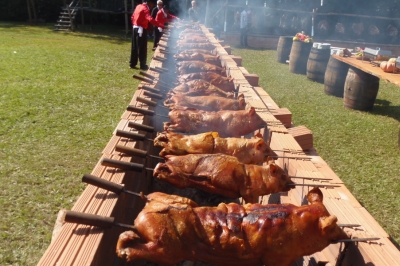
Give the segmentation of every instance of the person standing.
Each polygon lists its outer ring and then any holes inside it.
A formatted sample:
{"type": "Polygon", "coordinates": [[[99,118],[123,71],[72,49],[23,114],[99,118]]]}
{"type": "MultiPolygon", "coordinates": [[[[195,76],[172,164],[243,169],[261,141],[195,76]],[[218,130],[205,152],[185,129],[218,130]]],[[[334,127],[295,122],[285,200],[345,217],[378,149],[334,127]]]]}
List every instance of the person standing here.
{"type": "MultiPolygon", "coordinates": [[[[161,33],[158,29],[157,27],[153,27],[154,29],[154,39],[153,46],[152,50],[154,51],[156,48],[161,37],[161,33]]],[[[157,15],[157,14],[163,7],[163,1],[159,0],[157,2],[157,6],[152,9],[151,15],[155,20],[157,15]]]]}
{"type": "Polygon", "coordinates": [[[130,63],[130,68],[135,68],[139,60],[140,64],[140,69],[145,70],[149,69],[146,63],[147,57],[147,37],[148,39],[147,30],[150,23],[158,27],[163,27],[160,23],[156,22],[154,18],[151,17],[150,12],[150,8],[154,8],[154,4],[153,0],[143,0],[143,3],[138,5],[135,9],[132,15],[131,19],[133,27],[132,38],[130,63]]]}
{"type": "Polygon", "coordinates": [[[247,9],[248,9],[247,5],[246,5],[241,13],[240,18],[240,41],[241,45],[247,47],[248,45],[247,39],[248,21],[248,14],[247,9]]]}
{"type": "MultiPolygon", "coordinates": [[[[159,27],[155,30],[157,31],[159,35],[154,35],[157,36],[158,36],[158,39],[156,43],[155,41],[155,47],[159,46],[158,45],[158,43],[162,35],[162,29],[163,29],[166,22],[170,22],[174,19],[179,19],[179,18],[175,16],[170,14],[167,6],[163,6],[157,13],[156,18],[156,22],[162,25],[162,27],[159,27]]],[[[155,50],[155,48],[152,49],[155,50]]]]}
{"type": "Polygon", "coordinates": [[[192,7],[188,10],[189,16],[189,20],[192,22],[198,22],[199,20],[199,10],[198,10],[196,1],[192,1],[191,3],[192,7]]]}

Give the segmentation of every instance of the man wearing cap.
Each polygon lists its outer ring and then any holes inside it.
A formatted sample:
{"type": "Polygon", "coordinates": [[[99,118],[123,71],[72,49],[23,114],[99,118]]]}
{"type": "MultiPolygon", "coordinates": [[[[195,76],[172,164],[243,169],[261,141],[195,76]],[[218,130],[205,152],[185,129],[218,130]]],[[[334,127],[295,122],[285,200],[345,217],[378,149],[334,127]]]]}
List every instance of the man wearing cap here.
{"type": "MultiPolygon", "coordinates": [[[[153,51],[155,50],[161,37],[161,32],[157,29],[159,28],[154,27],[154,36],[153,51]]],[[[151,15],[155,20],[157,15],[157,14],[163,7],[163,1],[159,0],[157,2],[157,6],[152,9],[151,15]]]]}
{"type": "MultiPolygon", "coordinates": [[[[166,22],[170,22],[174,19],[178,19],[179,21],[179,18],[169,13],[169,10],[167,6],[163,6],[158,12],[156,16],[156,21],[161,24],[162,24],[162,27],[155,30],[158,31],[158,35],[155,35],[155,40],[154,44],[156,48],[162,35],[162,29],[163,29],[166,22]],[[157,41],[156,39],[157,37],[157,41]]],[[[154,50],[156,49],[154,48],[153,48],[154,50]]]]}
{"type": "Polygon", "coordinates": [[[147,30],[150,23],[157,27],[161,27],[163,26],[150,16],[150,9],[154,7],[154,3],[153,0],[143,0],[143,4],[139,4],[135,9],[133,14],[131,18],[133,27],[132,42],[131,48],[130,67],[135,68],[139,60],[140,63],[140,69],[145,70],[149,69],[146,63],[147,57],[147,30]]]}

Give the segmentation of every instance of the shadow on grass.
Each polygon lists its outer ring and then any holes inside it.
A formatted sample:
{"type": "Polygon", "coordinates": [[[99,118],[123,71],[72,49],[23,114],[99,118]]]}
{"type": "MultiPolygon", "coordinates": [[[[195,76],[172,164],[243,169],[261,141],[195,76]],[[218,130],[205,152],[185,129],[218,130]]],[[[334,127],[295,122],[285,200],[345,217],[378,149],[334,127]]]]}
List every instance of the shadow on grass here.
{"type": "Polygon", "coordinates": [[[391,117],[397,120],[398,121],[400,121],[400,106],[393,106],[389,105],[392,103],[390,101],[377,99],[376,98],[375,103],[373,109],[371,113],[372,114],[384,116],[391,117]]]}

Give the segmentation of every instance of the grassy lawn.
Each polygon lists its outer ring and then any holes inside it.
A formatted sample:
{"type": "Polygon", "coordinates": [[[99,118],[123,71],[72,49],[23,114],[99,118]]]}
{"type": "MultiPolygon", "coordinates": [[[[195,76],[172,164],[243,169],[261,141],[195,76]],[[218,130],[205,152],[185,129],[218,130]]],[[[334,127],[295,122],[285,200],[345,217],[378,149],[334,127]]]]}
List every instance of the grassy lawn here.
{"type": "Polygon", "coordinates": [[[260,78],[259,84],[267,91],[279,106],[288,108],[292,113],[292,120],[295,125],[305,125],[313,132],[314,146],[320,155],[333,169],[360,202],[374,217],[396,242],[400,244],[400,197],[400,150],[398,146],[400,113],[400,87],[381,81],[378,95],[372,112],[365,112],[350,110],[343,107],[343,99],[325,95],[323,85],[309,80],[304,75],[290,74],[288,65],[276,63],[276,50],[252,50],[234,47],[233,53],[243,57],[243,64],[249,72],[258,74],[260,78]]]}
{"type": "Polygon", "coordinates": [[[0,235],[0,265],[35,265],[49,245],[56,215],[59,209],[64,208],[70,209],[85,187],[80,180],[84,173],[90,173],[100,157],[102,151],[109,140],[137,86],[137,82],[130,77],[135,71],[128,68],[128,62],[130,54],[130,37],[126,38],[123,29],[99,29],[95,32],[75,33],[52,32],[53,25],[36,27],[20,24],[0,23],[0,98],[0,235]]]}
{"type": "MultiPolygon", "coordinates": [[[[130,37],[126,38],[123,29],[98,29],[92,32],[61,33],[52,31],[52,25],[36,27],[23,24],[0,23],[0,187],[0,265],[35,265],[49,245],[56,215],[60,208],[70,209],[83,190],[82,175],[91,172],[118,123],[138,84],[131,76],[135,71],[128,68],[130,48],[130,37]]],[[[309,81],[305,76],[289,74],[288,66],[276,63],[276,51],[234,48],[234,54],[243,56],[243,65],[252,73],[260,75],[260,83],[281,107],[287,107],[293,114],[293,122],[297,125],[305,125],[314,132],[314,145],[319,153],[342,179],[361,203],[365,206],[396,241],[400,243],[399,217],[400,201],[397,196],[400,191],[398,180],[400,176],[400,151],[397,145],[400,114],[400,87],[381,82],[377,104],[372,112],[359,112],[343,108],[343,100],[325,95],[323,91],[323,85],[309,81]]]]}

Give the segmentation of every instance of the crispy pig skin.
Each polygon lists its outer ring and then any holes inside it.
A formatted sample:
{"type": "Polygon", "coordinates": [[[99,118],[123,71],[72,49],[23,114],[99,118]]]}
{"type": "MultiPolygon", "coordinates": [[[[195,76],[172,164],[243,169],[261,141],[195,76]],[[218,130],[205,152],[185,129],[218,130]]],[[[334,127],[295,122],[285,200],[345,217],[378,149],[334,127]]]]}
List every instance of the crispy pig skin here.
{"type": "MultiPolygon", "coordinates": [[[[215,207],[198,207],[193,201],[180,197],[157,192],[148,195],[147,202],[144,208],[134,221],[135,231],[128,231],[121,234],[117,244],[116,251],[118,256],[128,261],[143,260],[150,261],[164,265],[173,265],[183,260],[200,261],[221,266],[256,266],[260,265],[289,266],[295,261],[303,256],[309,255],[322,250],[335,240],[349,238],[336,224],[337,220],[336,216],[331,216],[323,204],[321,197],[318,201],[314,201],[309,205],[297,206],[289,204],[270,204],[266,205],[254,204],[239,205],[235,203],[222,203],[215,207]]],[[[315,188],[308,193],[315,193],[321,196],[319,188],[315,188]]]]}
{"type": "Polygon", "coordinates": [[[265,122],[260,118],[253,107],[249,110],[229,111],[224,111],[212,112],[197,110],[196,109],[190,110],[182,108],[177,108],[169,112],[170,122],[164,122],[164,131],[191,133],[202,133],[210,131],[217,131],[221,137],[239,137],[251,133],[260,128],[261,125],[265,125],[265,122]]]}
{"type": "Polygon", "coordinates": [[[273,153],[267,143],[262,138],[261,134],[257,134],[254,138],[250,139],[242,138],[220,138],[217,132],[208,132],[195,135],[190,135],[186,136],[172,132],[161,132],[154,140],[154,146],[164,147],[159,154],[160,156],[173,155],[200,154],[210,154],[219,153],[234,156],[242,163],[247,164],[261,164],[266,160],[267,156],[273,153]]]}
{"type": "Polygon", "coordinates": [[[194,35],[192,36],[185,36],[185,38],[181,37],[177,42],[177,44],[178,46],[182,44],[193,43],[210,43],[208,38],[205,36],[198,35],[194,35]]]}
{"type": "Polygon", "coordinates": [[[182,50],[181,53],[189,54],[198,53],[210,55],[215,55],[215,52],[213,50],[199,49],[185,49],[187,50],[182,50]]]}
{"type": "Polygon", "coordinates": [[[235,85],[233,82],[233,78],[231,76],[225,77],[217,73],[213,72],[200,72],[196,73],[193,73],[181,75],[177,78],[180,83],[184,83],[195,79],[200,79],[208,82],[226,92],[236,92],[235,85]]]}
{"type": "Polygon", "coordinates": [[[227,92],[219,88],[204,80],[199,79],[195,79],[182,84],[177,86],[171,90],[168,94],[168,97],[171,97],[173,94],[180,93],[187,96],[216,96],[229,98],[233,98],[234,95],[231,91],[227,92]]]}
{"type": "Polygon", "coordinates": [[[224,76],[226,76],[226,73],[225,68],[220,67],[215,65],[200,61],[182,61],[176,63],[177,68],[177,72],[179,75],[184,74],[202,72],[214,72],[224,76]]]}
{"type": "Polygon", "coordinates": [[[177,93],[171,96],[171,97],[164,101],[164,105],[172,109],[179,106],[182,107],[193,108],[206,111],[234,110],[244,110],[246,106],[243,94],[239,95],[237,100],[235,99],[229,99],[224,97],[210,96],[201,96],[193,97],[177,93]]]}
{"type": "Polygon", "coordinates": [[[212,44],[208,42],[204,42],[206,43],[180,43],[180,44],[176,46],[179,51],[182,51],[188,49],[201,49],[210,50],[215,49],[215,45],[212,44]]]}
{"type": "Polygon", "coordinates": [[[200,61],[204,62],[221,67],[221,62],[218,55],[211,55],[199,53],[184,53],[182,52],[174,56],[174,58],[178,61],[200,61]]]}
{"type": "Polygon", "coordinates": [[[163,147],[163,149],[160,153],[159,156],[174,155],[198,154],[211,153],[214,149],[214,139],[218,136],[218,132],[210,132],[194,135],[185,136],[183,135],[171,132],[163,132],[158,134],[154,141],[154,145],[163,147]]]}
{"type": "Polygon", "coordinates": [[[262,166],[240,163],[236,157],[222,154],[190,154],[179,156],[167,155],[165,163],[158,163],[154,170],[153,175],[159,179],[167,182],[179,188],[194,187],[211,193],[233,198],[243,197],[246,202],[254,203],[258,201],[259,196],[280,192],[285,192],[291,189],[290,185],[294,184],[281,167],[275,164],[273,160],[266,166],[262,166]]]}

